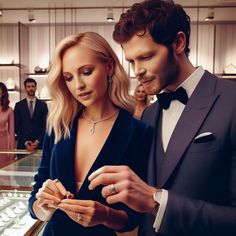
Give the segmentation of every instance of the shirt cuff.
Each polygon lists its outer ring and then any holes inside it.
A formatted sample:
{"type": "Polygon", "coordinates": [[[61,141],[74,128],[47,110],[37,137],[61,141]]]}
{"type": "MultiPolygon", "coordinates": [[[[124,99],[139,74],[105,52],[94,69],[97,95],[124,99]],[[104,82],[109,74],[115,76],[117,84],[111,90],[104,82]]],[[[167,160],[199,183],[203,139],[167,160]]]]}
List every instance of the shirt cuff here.
{"type": "Polygon", "coordinates": [[[155,200],[160,203],[160,205],[154,222],[153,227],[155,230],[155,232],[159,232],[160,226],[162,222],[162,221],[165,211],[167,205],[168,197],[168,191],[164,189],[162,189],[162,191],[157,193],[156,195],[156,199],[155,200]]]}

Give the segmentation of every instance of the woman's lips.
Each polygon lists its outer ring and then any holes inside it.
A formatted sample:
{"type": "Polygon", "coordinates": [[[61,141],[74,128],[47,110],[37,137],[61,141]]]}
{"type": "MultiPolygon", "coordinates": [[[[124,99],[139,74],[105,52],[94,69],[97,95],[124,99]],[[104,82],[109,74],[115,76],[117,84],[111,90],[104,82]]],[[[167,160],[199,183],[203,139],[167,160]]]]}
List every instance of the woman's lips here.
{"type": "Polygon", "coordinates": [[[82,99],[87,99],[91,96],[89,95],[93,92],[82,92],[84,93],[80,93],[78,96],[82,99]]]}

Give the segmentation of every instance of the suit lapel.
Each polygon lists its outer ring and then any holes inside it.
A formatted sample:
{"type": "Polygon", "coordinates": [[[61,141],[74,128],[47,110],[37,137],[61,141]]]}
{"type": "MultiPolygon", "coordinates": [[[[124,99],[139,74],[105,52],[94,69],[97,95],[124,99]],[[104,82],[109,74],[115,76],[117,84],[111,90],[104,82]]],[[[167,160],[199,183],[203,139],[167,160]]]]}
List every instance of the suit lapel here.
{"type": "Polygon", "coordinates": [[[156,102],[152,105],[154,106],[149,108],[151,109],[148,109],[148,113],[143,115],[142,120],[150,124],[154,129],[154,135],[152,145],[151,144],[150,156],[148,164],[148,183],[154,186],[157,186],[157,179],[156,175],[157,171],[157,162],[156,151],[156,147],[157,141],[156,143],[157,138],[158,126],[161,113],[161,110],[159,105],[158,102],[156,102]]]}
{"type": "Polygon", "coordinates": [[[40,100],[36,99],[35,104],[35,106],[32,118],[37,114],[39,106],[39,101],[40,100]]]}
{"type": "Polygon", "coordinates": [[[31,118],[28,105],[28,104],[26,97],[23,101],[23,110],[24,108],[23,114],[27,114],[25,115],[28,116],[28,119],[31,120],[31,118]]]}
{"type": "Polygon", "coordinates": [[[218,96],[214,92],[216,81],[212,75],[207,72],[206,71],[202,78],[189,100],[175,128],[172,135],[167,148],[165,159],[162,166],[163,170],[159,179],[158,186],[164,187],[163,186],[171,175],[176,167],[183,156],[186,150],[202,125],[212,107],[216,101],[218,96]]]}

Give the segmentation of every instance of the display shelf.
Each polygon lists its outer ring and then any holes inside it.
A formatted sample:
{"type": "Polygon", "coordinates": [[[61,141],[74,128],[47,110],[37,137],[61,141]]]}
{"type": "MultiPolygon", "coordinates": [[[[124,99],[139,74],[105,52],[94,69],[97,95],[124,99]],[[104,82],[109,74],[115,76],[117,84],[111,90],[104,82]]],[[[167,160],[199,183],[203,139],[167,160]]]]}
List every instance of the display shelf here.
{"type": "Polygon", "coordinates": [[[9,93],[15,93],[13,92],[18,93],[19,93],[19,89],[7,89],[9,93]]]}
{"type": "Polygon", "coordinates": [[[222,79],[236,80],[236,74],[234,73],[223,73],[221,74],[216,74],[216,76],[222,79]]]}
{"type": "Polygon", "coordinates": [[[15,64],[16,63],[10,64],[1,64],[0,62],[0,68],[5,67],[15,67],[20,68],[20,64],[19,63],[15,64]]]}
{"type": "Polygon", "coordinates": [[[13,88],[15,89],[7,89],[8,91],[8,93],[13,94],[19,94],[20,93],[20,89],[17,87],[13,88]]]}
{"type": "Polygon", "coordinates": [[[46,103],[52,101],[52,99],[50,98],[39,98],[39,100],[46,102],[46,103]]]}
{"type": "Polygon", "coordinates": [[[49,75],[46,73],[26,73],[26,75],[32,78],[45,78],[49,75]]]}

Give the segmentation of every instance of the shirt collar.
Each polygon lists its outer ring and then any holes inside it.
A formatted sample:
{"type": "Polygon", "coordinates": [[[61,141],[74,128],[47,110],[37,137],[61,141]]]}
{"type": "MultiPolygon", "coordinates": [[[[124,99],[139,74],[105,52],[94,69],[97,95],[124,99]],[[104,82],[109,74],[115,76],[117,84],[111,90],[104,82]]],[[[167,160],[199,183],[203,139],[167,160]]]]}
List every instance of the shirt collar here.
{"type": "Polygon", "coordinates": [[[36,101],[36,97],[35,97],[32,99],[31,99],[27,97],[27,99],[26,97],[27,101],[28,105],[30,101],[33,101],[34,104],[36,101]]]}
{"type": "Polygon", "coordinates": [[[179,84],[179,87],[183,87],[186,91],[189,98],[190,97],[195,89],[197,85],[201,79],[203,75],[205,72],[205,71],[202,66],[199,66],[180,86],[179,84]]]}

